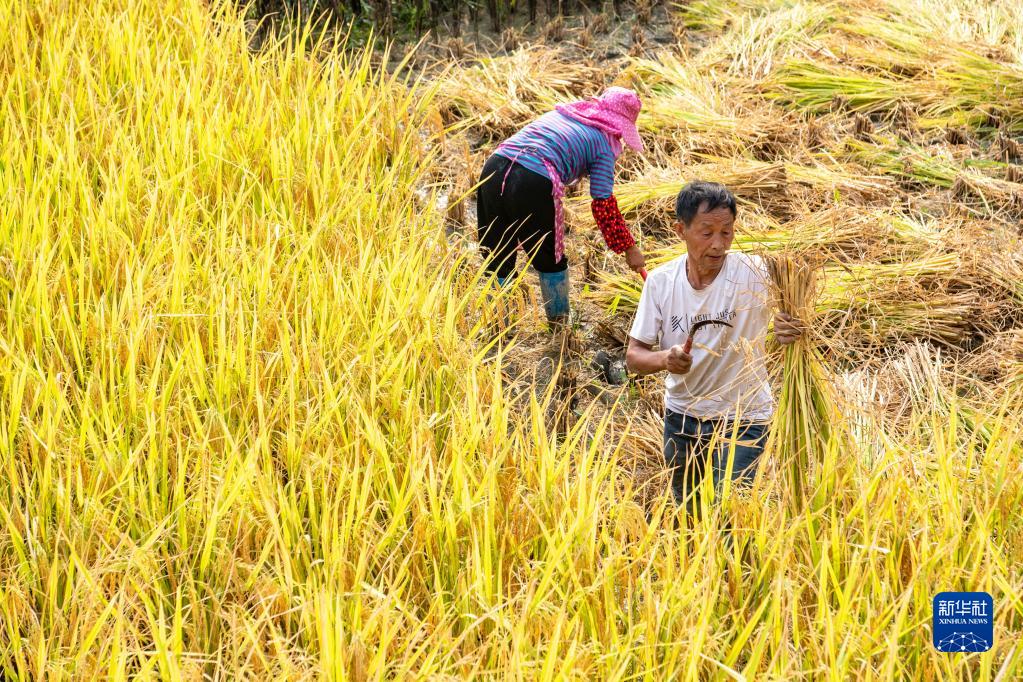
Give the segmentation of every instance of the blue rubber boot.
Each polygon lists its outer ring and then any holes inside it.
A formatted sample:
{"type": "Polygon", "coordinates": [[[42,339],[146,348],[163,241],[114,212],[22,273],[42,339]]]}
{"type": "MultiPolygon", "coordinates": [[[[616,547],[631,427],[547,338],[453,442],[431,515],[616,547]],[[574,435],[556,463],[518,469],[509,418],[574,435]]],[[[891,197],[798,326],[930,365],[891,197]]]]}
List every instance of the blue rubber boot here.
{"type": "Polygon", "coordinates": [[[549,323],[553,331],[568,324],[569,312],[569,284],[568,269],[563,271],[550,273],[539,273],[539,280],[545,312],[549,323]]]}

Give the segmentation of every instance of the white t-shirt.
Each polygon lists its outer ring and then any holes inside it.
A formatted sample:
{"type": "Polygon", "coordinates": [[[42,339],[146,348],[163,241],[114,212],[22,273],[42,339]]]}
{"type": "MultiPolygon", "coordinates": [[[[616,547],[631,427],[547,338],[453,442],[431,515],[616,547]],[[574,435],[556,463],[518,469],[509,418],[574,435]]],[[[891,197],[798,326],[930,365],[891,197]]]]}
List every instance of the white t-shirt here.
{"type": "Polygon", "coordinates": [[[733,325],[713,324],[699,328],[693,340],[691,370],[685,375],[668,373],[666,378],[665,407],[698,418],[718,418],[769,419],[775,409],[765,363],[765,341],[772,306],[766,266],[759,256],[729,252],[717,277],[704,290],[694,290],[686,274],[687,254],[651,270],[645,283],[630,334],[639,341],[666,349],[676,344],[683,346],[692,325],[702,320],[716,320],[733,325]]]}

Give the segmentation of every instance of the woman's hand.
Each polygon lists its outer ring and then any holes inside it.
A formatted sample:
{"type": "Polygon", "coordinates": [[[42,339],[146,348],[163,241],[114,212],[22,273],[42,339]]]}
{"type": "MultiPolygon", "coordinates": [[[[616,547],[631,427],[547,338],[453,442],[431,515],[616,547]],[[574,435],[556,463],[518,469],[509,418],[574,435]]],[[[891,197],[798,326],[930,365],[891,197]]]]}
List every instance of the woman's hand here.
{"type": "Polygon", "coordinates": [[[775,336],[780,345],[785,345],[792,344],[802,336],[805,325],[802,321],[784,312],[776,312],[774,316],[774,324],[775,336]]]}
{"type": "Polygon", "coordinates": [[[632,245],[624,253],[627,265],[633,271],[637,273],[644,269],[646,264],[645,257],[636,245],[632,245]]]}

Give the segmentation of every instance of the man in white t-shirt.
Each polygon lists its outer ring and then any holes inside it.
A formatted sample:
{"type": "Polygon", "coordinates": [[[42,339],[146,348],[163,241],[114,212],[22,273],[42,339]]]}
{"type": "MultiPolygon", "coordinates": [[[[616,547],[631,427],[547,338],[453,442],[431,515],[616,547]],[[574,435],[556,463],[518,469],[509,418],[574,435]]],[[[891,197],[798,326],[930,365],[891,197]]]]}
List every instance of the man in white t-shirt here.
{"type": "MultiPolygon", "coordinates": [[[[696,181],[684,186],[677,197],[675,232],[686,244],[687,253],[651,271],[645,283],[630,334],[626,363],[630,370],[642,375],[665,371],[664,456],[672,472],[672,491],[677,501],[695,511],[695,492],[700,484],[708,454],[712,454],[713,484],[718,488],[731,463],[731,479],[752,479],[767,436],[767,425],[775,409],[765,365],[765,341],[771,316],[772,300],[765,263],[757,256],[730,252],[737,204],[731,192],[721,184],[696,181]],[[707,453],[712,440],[717,444],[713,453],[707,453]]],[[[793,343],[801,334],[801,323],[782,311],[774,315],[775,336],[780,344],[793,343]]]]}

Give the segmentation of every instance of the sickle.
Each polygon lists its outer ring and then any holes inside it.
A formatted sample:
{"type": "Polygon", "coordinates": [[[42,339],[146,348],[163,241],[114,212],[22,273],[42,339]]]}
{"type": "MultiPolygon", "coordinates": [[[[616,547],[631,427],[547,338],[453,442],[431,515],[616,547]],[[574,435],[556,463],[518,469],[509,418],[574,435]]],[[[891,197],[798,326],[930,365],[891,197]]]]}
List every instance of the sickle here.
{"type": "Polygon", "coordinates": [[[716,320],[708,319],[695,323],[690,330],[683,349],[685,353],[689,354],[691,351],[694,337],[696,332],[703,327],[711,325],[718,325],[722,326],[733,327],[733,325],[722,320],[716,320]]]}

